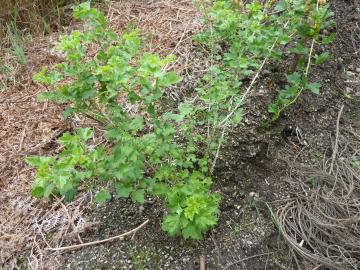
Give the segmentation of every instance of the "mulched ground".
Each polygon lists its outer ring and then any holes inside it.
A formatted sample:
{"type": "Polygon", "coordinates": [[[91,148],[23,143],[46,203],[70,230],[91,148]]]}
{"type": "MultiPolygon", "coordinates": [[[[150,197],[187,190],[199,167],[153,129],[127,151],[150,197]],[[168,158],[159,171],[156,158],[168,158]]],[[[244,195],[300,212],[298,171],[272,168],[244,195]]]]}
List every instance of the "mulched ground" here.
{"type": "MultiPolygon", "coordinates": [[[[264,129],[266,106],[275,96],[276,83],[273,79],[273,74],[265,73],[248,103],[247,114],[243,124],[229,134],[229,142],[223,149],[214,177],[216,181],[214,189],[222,193],[221,215],[219,224],[201,241],[184,241],[179,238],[168,238],[159,227],[165,206],[159,201],[150,201],[141,207],[126,200],[115,200],[100,207],[88,202],[92,199],[92,192],[83,192],[76,201],[66,205],[60,199],[49,202],[39,202],[28,197],[35,172],[24,163],[24,158],[29,155],[51,155],[59,149],[56,139],[60,134],[84,123],[82,118],[65,121],[61,116],[62,106],[36,101],[36,95],[45,89],[33,83],[31,77],[40,67],[62,61],[53,49],[59,34],[55,34],[26,44],[25,51],[27,58],[26,65],[19,67],[15,75],[15,82],[0,94],[0,234],[0,262],[4,269],[27,269],[26,264],[35,269],[151,269],[199,269],[199,257],[204,255],[208,269],[295,269],[295,265],[290,251],[274,226],[267,203],[292,197],[291,188],[287,183],[289,168],[285,161],[295,161],[316,167],[320,166],[324,153],[332,144],[336,127],[336,119],[341,105],[345,105],[341,123],[342,127],[360,135],[360,2],[356,0],[333,0],[330,5],[335,13],[337,40],[327,48],[332,52],[332,59],[314,71],[313,76],[323,83],[322,93],[317,98],[306,92],[294,107],[287,111],[280,121],[264,129]],[[64,254],[44,250],[49,245],[55,247],[102,239],[129,231],[147,219],[151,221],[130,239],[84,248],[64,254]],[[283,139],[282,131],[287,124],[299,127],[309,146],[305,147],[283,139]]],[[[191,36],[202,28],[201,17],[190,0],[180,1],[129,1],[111,2],[106,9],[112,27],[121,32],[130,21],[148,33],[147,48],[163,55],[174,53],[178,57],[176,63],[170,68],[186,77],[180,85],[169,90],[168,95],[175,104],[192,94],[197,78],[206,71],[208,64],[192,41],[191,36]]],[[[1,50],[1,57],[5,60],[10,57],[5,50],[1,50]]]]}

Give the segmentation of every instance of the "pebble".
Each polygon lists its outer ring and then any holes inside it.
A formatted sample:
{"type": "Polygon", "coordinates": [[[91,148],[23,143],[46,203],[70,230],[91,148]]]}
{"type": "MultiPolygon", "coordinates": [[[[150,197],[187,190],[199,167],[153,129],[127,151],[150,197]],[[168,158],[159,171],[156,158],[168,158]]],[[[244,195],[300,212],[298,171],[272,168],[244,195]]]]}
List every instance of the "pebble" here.
{"type": "Polygon", "coordinates": [[[346,93],[349,94],[352,92],[352,88],[348,87],[346,87],[345,90],[346,93]]]}
{"type": "Polygon", "coordinates": [[[353,72],[349,71],[348,72],[347,70],[346,75],[350,77],[355,75],[353,72]]]}
{"type": "Polygon", "coordinates": [[[358,69],[357,67],[355,71],[358,73],[360,73],[360,67],[358,67],[358,69]]]}
{"type": "Polygon", "coordinates": [[[249,195],[251,197],[257,197],[258,199],[259,195],[259,194],[255,192],[250,192],[249,195]]]}

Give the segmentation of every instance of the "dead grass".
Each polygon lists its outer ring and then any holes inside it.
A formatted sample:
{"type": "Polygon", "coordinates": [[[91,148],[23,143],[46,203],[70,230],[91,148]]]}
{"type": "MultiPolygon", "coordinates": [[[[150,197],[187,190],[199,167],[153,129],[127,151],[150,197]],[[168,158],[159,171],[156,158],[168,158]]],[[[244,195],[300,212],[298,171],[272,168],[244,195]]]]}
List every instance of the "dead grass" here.
{"type": "Polygon", "coordinates": [[[0,37],[2,38],[1,45],[7,44],[10,45],[4,37],[6,33],[6,25],[11,22],[15,23],[17,27],[26,33],[34,34],[37,36],[50,33],[59,30],[63,25],[67,25],[71,19],[71,6],[75,3],[80,2],[77,0],[0,0],[0,37]]]}
{"type": "Polygon", "coordinates": [[[276,223],[280,232],[296,255],[295,259],[299,269],[333,269],[337,270],[352,269],[358,269],[360,262],[360,232],[359,228],[360,218],[360,202],[359,198],[360,190],[360,169],[353,165],[353,157],[359,158],[359,137],[353,132],[342,130],[334,141],[332,149],[332,157],[324,161],[323,168],[319,169],[297,164],[292,164],[292,176],[288,179],[293,191],[293,195],[281,203],[275,216],[276,223]]]}

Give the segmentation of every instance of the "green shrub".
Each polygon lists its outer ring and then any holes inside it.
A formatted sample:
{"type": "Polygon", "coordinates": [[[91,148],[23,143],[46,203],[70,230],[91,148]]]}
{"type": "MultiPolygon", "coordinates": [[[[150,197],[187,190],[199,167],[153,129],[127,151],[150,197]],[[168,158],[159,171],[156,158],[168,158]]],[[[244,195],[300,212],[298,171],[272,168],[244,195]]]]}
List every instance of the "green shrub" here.
{"type": "MultiPolygon", "coordinates": [[[[65,111],[66,118],[75,113],[80,113],[97,121],[106,128],[106,137],[111,145],[108,149],[103,146],[91,147],[88,142],[93,136],[92,128],[81,128],[74,134],[64,134],[59,140],[63,148],[58,157],[28,157],[27,162],[38,169],[32,193],[35,197],[48,197],[54,195],[62,195],[68,200],[73,199],[80,183],[95,186],[111,186],[115,188],[117,197],[129,197],[135,202],[143,203],[146,194],[162,197],[167,202],[168,212],[164,219],[163,228],[172,235],[182,234],[185,238],[200,239],[205,231],[217,223],[220,195],[210,193],[211,180],[208,176],[207,158],[199,155],[194,143],[196,136],[185,136],[182,145],[176,143],[175,136],[179,124],[184,129],[192,129],[191,124],[182,121],[187,113],[181,106],[179,114],[168,113],[162,115],[158,113],[164,88],[179,82],[181,78],[173,72],[164,72],[164,66],[174,60],[174,56],[169,56],[164,59],[155,54],[141,53],[141,42],[138,29],[127,33],[120,38],[110,29],[104,15],[87,3],[83,3],[74,9],[74,17],[85,21],[86,31],[75,31],[61,39],[59,48],[65,55],[65,61],[50,69],[44,68],[33,77],[35,81],[52,86],[53,91],[42,93],[41,99],[70,104],[65,111]],[[128,113],[125,106],[130,103],[137,106],[139,112],[135,115],[128,113]],[[88,56],[89,47],[98,49],[93,57],[88,56]],[[125,98],[126,102],[120,102],[119,98],[125,98]]],[[[96,202],[103,202],[111,198],[110,192],[103,188],[95,197],[96,202]]]]}
{"type": "MultiPolygon", "coordinates": [[[[273,120],[278,119],[282,111],[295,102],[301,93],[307,89],[315,94],[319,94],[320,83],[308,81],[311,66],[323,64],[330,56],[329,52],[314,55],[314,46],[317,44],[321,45],[329,43],[334,39],[335,34],[329,34],[324,30],[334,25],[328,5],[319,5],[318,1],[312,0],[292,0],[266,1],[262,3],[254,1],[245,5],[235,3],[243,1],[217,0],[209,7],[205,6],[201,9],[206,10],[207,28],[194,38],[206,46],[213,60],[213,64],[221,67],[222,73],[228,73],[227,77],[233,81],[241,81],[252,76],[256,79],[265,62],[270,61],[274,64],[284,60],[291,63],[290,72],[287,76],[289,84],[283,89],[279,91],[276,100],[270,105],[268,110],[273,116],[273,120]]],[[[233,92],[237,92],[237,96],[248,93],[242,93],[242,88],[236,85],[233,92]]],[[[210,76],[217,75],[210,68],[210,76]]],[[[239,107],[235,101],[235,108],[239,107]]],[[[232,95],[228,99],[233,100],[232,95]]],[[[198,0],[199,5],[203,2],[198,0]]]]}

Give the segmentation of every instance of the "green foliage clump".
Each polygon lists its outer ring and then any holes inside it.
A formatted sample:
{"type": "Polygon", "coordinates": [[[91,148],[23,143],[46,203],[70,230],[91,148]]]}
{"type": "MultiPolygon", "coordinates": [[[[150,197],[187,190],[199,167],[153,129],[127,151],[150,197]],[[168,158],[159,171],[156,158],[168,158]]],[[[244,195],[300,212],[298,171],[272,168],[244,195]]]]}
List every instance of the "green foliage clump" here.
{"type": "Polygon", "coordinates": [[[211,180],[209,177],[205,177],[201,172],[194,171],[186,184],[181,182],[172,188],[166,195],[169,209],[170,209],[169,214],[165,219],[162,228],[171,235],[177,235],[181,232],[185,239],[189,238],[200,239],[202,238],[202,232],[206,231],[217,223],[217,215],[219,212],[220,195],[216,194],[212,196],[208,196],[208,190],[211,185],[211,180]]]}
{"type": "MultiPolygon", "coordinates": [[[[283,89],[279,91],[277,99],[270,105],[268,110],[273,116],[273,120],[278,119],[282,111],[295,102],[302,91],[307,89],[318,95],[321,84],[317,82],[309,82],[310,67],[322,64],[331,56],[328,52],[314,54],[314,44],[328,44],[335,38],[335,34],[328,34],[325,30],[334,24],[328,5],[319,5],[318,1],[312,0],[292,0],[266,1],[262,3],[255,1],[245,4],[241,1],[217,0],[211,6],[201,5],[202,1],[197,2],[206,13],[205,19],[207,26],[204,31],[197,35],[195,39],[206,46],[212,59],[212,64],[220,67],[230,81],[242,81],[250,77],[256,80],[266,61],[278,62],[286,58],[286,62],[292,62],[288,79],[288,85],[283,89]],[[310,40],[310,48],[306,47],[310,40]]],[[[249,91],[242,92],[243,90],[238,84],[233,87],[238,96],[244,94],[240,101],[244,101],[249,91]]],[[[235,101],[235,106],[228,105],[231,116],[241,105],[235,101]]],[[[214,76],[218,75],[212,71],[220,69],[218,68],[208,70],[214,76]]],[[[219,80],[219,87],[223,84],[223,80],[219,80]]],[[[233,101],[232,95],[227,99],[233,101]]]]}
{"type": "Polygon", "coordinates": [[[288,10],[288,15],[291,20],[291,30],[294,36],[294,44],[288,50],[289,53],[294,55],[292,66],[290,69],[291,74],[287,74],[287,85],[279,91],[277,98],[273,103],[269,105],[268,110],[273,116],[274,120],[278,119],[282,111],[293,104],[304,90],[308,90],[317,95],[320,93],[321,83],[317,82],[310,82],[309,78],[310,72],[312,68],[325,62],[330,58],[330,54],[327,50],[319,54],[314,53],[315,45],[325,45],[330,43],[335,39],[335,34],[328,34],[327,29],[336,23],[330,18],[334,15],[329,9],[329,5],[319,5],[318,1],[303,0],[301,1],[296,1],[291,5],[286,1],[281,1],[279,6],[283,9],[288,10]]]}
{"type": "MultiPolygon", "coordinates": [[[[191,129],[191,122],[187,123],[183,121],[187,112],[184,106],[179,108],[179,113],[158,114],[164,88],[180,82],[181,78],[173,72],[165,72],[164,67],[175,59],[172,55],[162,59],[157,54],[141,53],[141,43],[140,32],[136,30],[126,33],[120,39],[109,26],[102,13],[90,7],[89,3],[83,3],[74,9],[75,18],[84,20],[86,29],[82,31],[75,31],[61,39],[59,50],[65,54],[65,61],[49,69],[44,67],[33,79],[37,82],[50,85],[53,91],[43,93],[40,98],[70,105],[64,112],[66,117],[79,113],[97,121],[107,130],[105,134],[109,147],[89,145],[94,133],[90,128],[79,128],[74,135],[66,133],[59,140],[63,147],[61,153],[56,157],[28,157],[27,162],[38,169],[32,193],[35,197],[47,197],[60,194],[67,200],[73,199],[80,184],[91,186],[111,186],[115,188],[117,197],[130,198],[135,202],[143,203],[147,194],[164,198],[168,207],[168,213],[164,218],[163,229],[172,235],[182,235],[186,238],[201,239],[204,232],[217,223],[220,195],[210,193],[211,180],[208,176],[207,156],[200,156],[194,142],[198,138],[185,131],[191,129]],[[183,131],[186,135],[181,145],[176,143],[175,134],[183,131]],[[138,113],[132,114],[127,111],[126,104],[131,104],[137,107],[138,113]],[[97,50],[93,56],[89,56],[89,51],[97,50]],[[181,126],[181,130],[177,130],[177,126],[181,126]]],[[[103,202],[112,198],[109,190],[103,189],[95,196],[95,201],[103,202]]]]}
{"type": "Polygon", "coordinates": [[[32,156],[27,158],[27,163],[37,168],[36,180],[31,194],[36,197],[48,197],[53,194],[62,195],[68,201],[73,199],[77,191],[77,187],[81,181],[96,175],[96,172],[99,168],[99,163],[103,160],[105,152],[103,147],[92,150],[86,145],[87,141],[93,136],[92,130],[88,128],[83,129],[79,129],[75,135],[67,133],[62,136],[59,141],[63,149],[57,158],[53,157],[32,156]]]}

